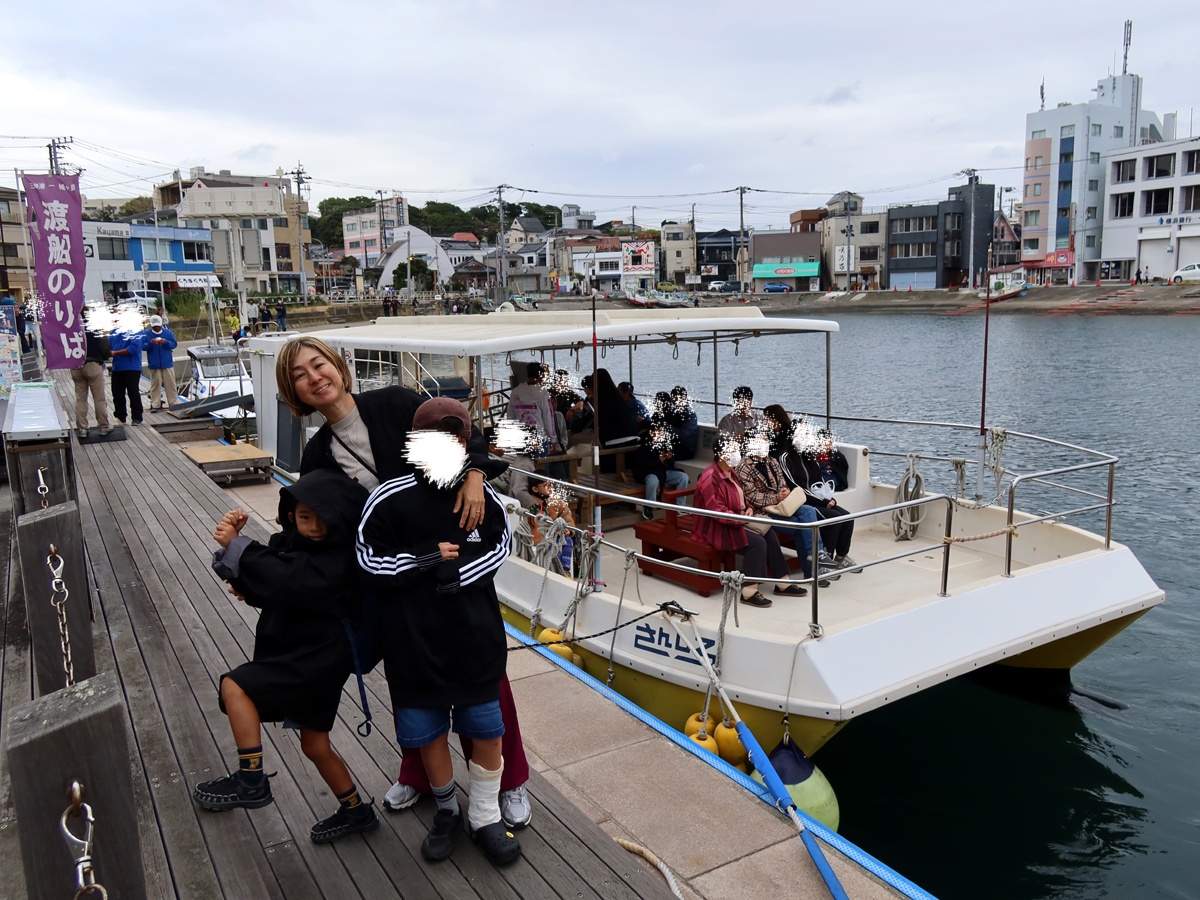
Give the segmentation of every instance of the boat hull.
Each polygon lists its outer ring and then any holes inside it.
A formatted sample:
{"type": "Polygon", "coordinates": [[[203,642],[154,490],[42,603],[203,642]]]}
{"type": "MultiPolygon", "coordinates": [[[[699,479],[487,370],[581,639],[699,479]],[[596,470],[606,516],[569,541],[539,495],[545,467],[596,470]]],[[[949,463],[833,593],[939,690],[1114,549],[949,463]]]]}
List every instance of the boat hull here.
{"type": "Polygon", "coordinates": [[[1131,614],[1123,616],[1040,646],[998,663],[1002,665],[1021,668],[1052,669],[1071,669],[1097,649],[1149,610],[1140,610],[1131,614]]]}
{"type": "MultiPolygon", "coordinates": [[[[704,693],[636,670],[615,662],[613,689],[654,716],[680,730],[689,716],[698,713],[703,705],[704,693]]],[[[806,755],[811,756],[848,723],[792,713],[789,719],[790,734],[806,755]]],[[[737,703],[737,711],[761,745],[768,750],[776,745],[783,736],[782,712],[778,709],[768,709],[744,703],[737,703]]],[[[607,680],[608,659],[589,650],[581,644],[572,644],[572,649],[580,657],[583,671],[602,682],[607,680]]],[[[502,617],[514,627],[528,634],[530,622],[526,616],[501,603],[502,617]]],[[[720,720],[719,704],[715,696],[711,699],[710,714],[720,720]]]]}

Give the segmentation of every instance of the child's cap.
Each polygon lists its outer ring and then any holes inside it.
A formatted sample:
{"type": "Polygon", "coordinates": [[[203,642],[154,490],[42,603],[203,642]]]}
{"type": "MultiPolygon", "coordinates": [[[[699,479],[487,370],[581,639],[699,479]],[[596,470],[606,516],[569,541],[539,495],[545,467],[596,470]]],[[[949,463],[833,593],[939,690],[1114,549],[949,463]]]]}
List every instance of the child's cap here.
{"type": "Polygon", "coordinates": [[[457,418],[462,426],[462,430],[470,431],[471,423],[467,409],[460,401],[447,397],[435,397],[427,400],[419,406],[414,416],[413,425],[414,430],[436,430],[445,418],[457,418]]]}

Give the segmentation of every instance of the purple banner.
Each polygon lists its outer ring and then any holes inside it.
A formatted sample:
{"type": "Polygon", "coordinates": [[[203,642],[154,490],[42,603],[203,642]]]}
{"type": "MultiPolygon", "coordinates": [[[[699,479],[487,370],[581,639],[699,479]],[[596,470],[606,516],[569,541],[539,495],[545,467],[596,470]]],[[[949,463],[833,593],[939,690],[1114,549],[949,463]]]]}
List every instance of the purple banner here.
{"type": "Polygon", "coordinates": [[[23,175],[29,214],[29,228],[33,244],[38,296],[38,316],[48,369],[79,368],[85,364],[86,342],[82,312],[86,264],[82,231],[82,204],[77,175],[23,175]]]}

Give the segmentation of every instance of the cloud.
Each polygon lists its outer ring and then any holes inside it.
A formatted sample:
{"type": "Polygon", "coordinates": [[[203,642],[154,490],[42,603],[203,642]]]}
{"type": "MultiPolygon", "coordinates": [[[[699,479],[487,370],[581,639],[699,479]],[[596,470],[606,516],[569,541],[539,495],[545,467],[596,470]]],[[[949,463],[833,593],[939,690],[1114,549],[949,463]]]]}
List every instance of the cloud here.
{"type": "Polygon", "coordinates": [[[248,161],[263,161],[271,158],[279,149],[276,144],[259,143],[233,152],[233,156],[239,160],[248,161]]]}
{"type": "Polygon", "coordinates": [[[707,168],[705,164],[697,162],[688,168],[687,172],[694,173],[704,172],[707,168]]]}
{"type": "Polygon", "coordinates": [[[844,85],[836,86],[827,96],[820,98],[817,102],[823,105],[841,105],[849,103],[856,103],[858,100],[856,92],[859,86],[859,81],[851,85],[844,85]]]}

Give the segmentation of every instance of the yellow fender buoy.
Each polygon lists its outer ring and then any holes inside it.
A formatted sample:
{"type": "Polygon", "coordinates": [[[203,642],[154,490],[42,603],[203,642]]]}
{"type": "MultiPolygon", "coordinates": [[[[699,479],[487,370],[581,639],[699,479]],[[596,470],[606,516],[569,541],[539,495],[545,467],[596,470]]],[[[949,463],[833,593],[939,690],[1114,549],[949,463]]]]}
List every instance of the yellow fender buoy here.
{"type": "MultiPolygon", "coordinates": [[[[683,730],[685,734],[690,737],[698,733],[701,728],[700,713],[695,713],[688,718],[686,722],[683,730]]],[[[711,736],[713,733],[715,722],[713,716],[707,716],[704,725],[705,733],[711,736]]]]}
{"type": "Polygon", "coordinates": [[[559,655],[569,662],[573,662],[573,652],[569,646],[565,644],[558,644],[548,647],[551,651],[559,655]]]}
{"type": "Polygon", "coordinates": [[[699,732],[690,735],[690,739],[698,744],[705,749],[708,750],[714,754],[718,754],[718,746],[716,741],[711,734],[706,734],[704,738],[701,738],[699,732]]]}
{"type": "Polygon", "coordinates": [[[562,632],[557,629],[551,628],[545,628],[537,635],[537,640],[542,643],[549,643],[564,640],[562,632]]]}
{"type": "Polygon", "coordinates": [[[583,669],[583,660],[581,656],[573,653],[571,657],[572,663],[577,667],[583,669]]]}
{"type": "Polygon", "coordinates": [[[712,732],[717,744],[720,757],[727,762],[735,766],[744,766],[748,758],[748,754],[737,733],[735,728],[726,726],[723,721],[716,725],[712,732]]]}

